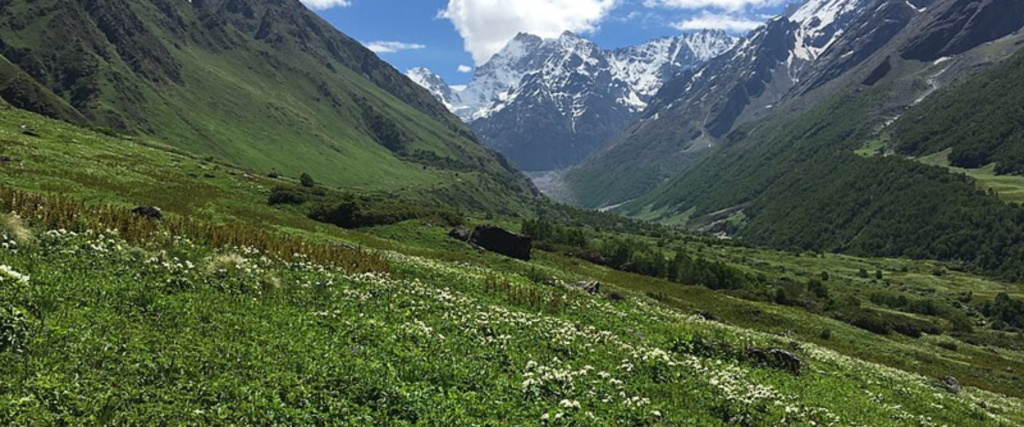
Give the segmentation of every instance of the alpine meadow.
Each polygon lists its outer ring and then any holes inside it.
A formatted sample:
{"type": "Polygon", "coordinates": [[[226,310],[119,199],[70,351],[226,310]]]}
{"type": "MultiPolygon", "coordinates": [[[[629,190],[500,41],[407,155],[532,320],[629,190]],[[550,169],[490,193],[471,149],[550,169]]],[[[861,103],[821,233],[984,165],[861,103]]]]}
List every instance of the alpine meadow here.
{"type": "Polygon", "coordinates": [[[909,427],[1024,426],[1024,3],[1017,0],[422,0],[0,0],[0,426],[850,426],[909,427]]]}

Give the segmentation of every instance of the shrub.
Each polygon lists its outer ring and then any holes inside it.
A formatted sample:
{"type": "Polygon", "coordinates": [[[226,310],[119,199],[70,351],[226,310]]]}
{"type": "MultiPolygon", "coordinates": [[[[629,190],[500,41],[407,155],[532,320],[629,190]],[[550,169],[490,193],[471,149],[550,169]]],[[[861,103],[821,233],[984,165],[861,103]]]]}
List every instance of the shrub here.
{"type": "Polygon", "coordinates": [[[998,329],[1015,328],[1020,329],[1024,329],[1024,301],[1017,300],[1012,298],[1007,293],[1000,293],[992,301],[988,301],[984,303],[981,309],[983,314],[993,320],[993,328],[998,329]]]}
{"type": "Polygon", "coordinates": [[[807,285],[807,289],[809,293],[820,299],[830,299],[830,294],[828,288],[821,281],[815,280],[810,280],[807,285]]]}
{"type": "Polygon", "coordinates": [[[821,331],[819,337],[823,340],[830,340],[832,336],[832,332],[831,330],[826,328],[821,331]]]}
{"type": "Polygon", "coordinates": [[[887,321],[875,312],[869,311],[855,307],[847,307],[837,315],[838,319],[843,321],[851,325],[879,335],[889,335],[892,331],[892,324],[887,321]]]}
{"type": "Polygon", "coordinates": [[[302,173],[299,178],[300,182],[303,187],[310,188],[315,187],[316,183],[312,177],[307,173],[302,173]]]}
{"type": "Polygon", "coordinates": [[[458,225],[464,222],[464,215],[460,212],[444,207],[419,205],[399,200],[361,196],[347,195],[335,201],[321,203],[314,207],[308,215],[311,219],[349,229],[393,224],[414,219],[419,219],[431,221],[450,226],[458,225]]]}
{"type": "Polygon", "coordinates": [[[32,238],[32,234],[30,230],[25,224],[23,220],[17,215],[12,213],[10,214],[0,214],[0,234],[6,235],[20,245],[24,245],[30,242],[32,238]]]}
{"type": "Polygon", "coordinates": [[[236,277],[240,276],[245,269],[248,260],[237,254],[220,254],[211,259],[206,268],[208,274],[221,278],[236,277]]]}
{"type": "Polygon", "coordinates": [[[268,204],[273,206],[285,204],[288,205],[300,205],[306,203],[308,200],[306,195],[298,190],[280,187],[273,189],[268,199],[268,204]]]}
{"type": "Polygon", "coordinates": [[[22,351],[27,340],[29,330],[26,316],[23,310],[10,304],[0,305],[0,353],[6,352],[19,353],[22,351]]]}
{"type": "Polygon", "coordinates": [[[539,269],[535,267],[531,267],[530,269],[525,272],[525,276],[530,280],[535,283],[540,284],[549,284],[554,283],[550,276],[543,270],[539,269]]]}

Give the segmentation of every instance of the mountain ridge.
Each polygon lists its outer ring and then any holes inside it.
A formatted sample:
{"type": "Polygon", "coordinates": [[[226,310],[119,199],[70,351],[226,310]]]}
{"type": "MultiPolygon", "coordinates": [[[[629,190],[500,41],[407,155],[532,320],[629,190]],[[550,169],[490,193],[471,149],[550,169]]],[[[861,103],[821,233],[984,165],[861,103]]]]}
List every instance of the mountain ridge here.
{"type": "MultiPolygon", "coordinates": [[[[1012,88],[994,89],[976,81],[985,71],[1005,62],[1011,68],[1020,61],[1008,61],[1024,47],[1024,20],[1018,19],[1016,29],[997,25],[1003,13],[1024,9],[1020,2],[937,0],[929,3],[882,0],[870,0],[862,10],[872,11],[847,20],[840,33],[793,75],[791,66],[801,32],[797,24],[785,19],[772,20],[760,33],[765,36],[747,41],[706,67],[736,67],[736,72],[694,73],[667,84],[662,95],[610,150],[599,152],[602,163],[586,163],[568,175],[571,194],[580,198],[596,207],[624,202],[616,211],[640,218],[688,226],[763,245],[859,255],[937,259],[1018,281],[1024,274],[1024,267],[1016,262],[1020,237],[1022,210],[966,176],[900,154],[932,154],[931,150],[952,149],[949,161],[962,167],[995,160],[998,171],[1015,172],[1019,159],[1011,139],[1005,144],[958,140],[968,135],[997,135],[1015,130],[1006,124],[1020,119],[1016,108],[988,108],[982,117],[967,121],[967,112],[979,110],[970,97],[945,95],[940,105],[928,101],[953,85],[970,84],[977,94],[1008,94],[1012,88]],[[922,61],[901,55],[921,40],[931,40],[922,61]],[[664,160],[667,154],[697,146],[703,151],[676,163],[664,160]],[[975,16],[979,21],[950,32],[950,17],[975,16]],[[718,83],[723,94],[740,94],[693,102],[718,83]],[[970,47],[959,55],[941,56],[953,40],[970,47]],[[749,45],[760,48],[763,55],[741,55],[749,45]],[[925,146],[936,135],[950,135],[955,141],[944,140],[925,146]],[[764,71],[761,79],[739,79],[731,76],[757,76],[764,71]],[[772,31],[785,37],[767,37],[772,31]],[[715,130],[713,123],[728,123],[715,130]]],[[[1003,72],[1007,82],[1020,73],[1003,72]]]]}
{"type": "Polygon", "coordinates": [[[478,186],[491,188],[504,203],[522,204],[511,200],[532,195],[531,184],[501,158],[480,144],[470,129],[425,91],[353,39],[343,34],[296,0],[195,0],[191,2],[156,0],[129,2],[122,0],[27,1],[17,0],[0,3],[0,53],[44,90],[38,99],[61,99],[75,111],[69,112],[53,107],[34,109],[72,122],[77,113],[90,125],[155,138],[199,155],[211,156],[263,173],[299,174],[307,172],[326,184],[367,191],[419,188],[425,193],[454,191],[483,205],[491,203],[478,186]]]}
{"type": "Polygon", "coordinates": [[[663,37],[638,46],[607,50],[571,32],[566,32],[557,38],[545,39],[521,32],[486,63],[477,69],[470,84],[462,91],[454,92],[437,76],[422,67],[406,73],[420,82],[439,99],[447,100],[449,106],[481,136],[485,142],[528,171],[549,170],[571,166],[597,148],[645,108],[664,82],[679,72],[693,68],[728,48],[736,40],[724,32],[707,30],[672,37],[663,37]]]}

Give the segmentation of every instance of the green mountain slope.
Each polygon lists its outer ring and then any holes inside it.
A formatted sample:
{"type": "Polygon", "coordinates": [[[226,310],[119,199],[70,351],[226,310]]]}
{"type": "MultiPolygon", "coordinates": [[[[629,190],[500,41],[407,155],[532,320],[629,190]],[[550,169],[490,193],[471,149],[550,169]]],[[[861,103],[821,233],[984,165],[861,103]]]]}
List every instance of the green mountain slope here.
{"type": "MultiPolygon", "coordinates": [[[[1024,265],[1020,262],[1024,249],[1024,210],[980,190],[973,179],[896,156],[859,156],[854,151],[890,135],[877,129],[887,114],[881,106],[899,90],[897,78],[889,78],[871,87],[832,97],[805,113],[782,114],[760,122],[743,126],[724,137],[725,143],[683,173],[628,208],[633,214],[666,220],[681,218],[692,226],[707,226],[727,220],[740,211],[738,235],[753,242],[775,246],[868,255],[948,260],[1017,281],[1024,277],[1024,265]]],[[[968,112],[973,106],[960,103],[958,108],[968,112]]],[[[1013,60],[1006,67],[1019,67],[1013,60]]]]}
{"type": "Polygon", "coordinates": [[[998,67],[966,82],[933,95],[903,116],[895,124],[893,131],[896,150],[902,154],[914,156],[927,155],[950,149],[949,160],[953,166],[974,169],[995,163],[995,173],[1020,175],[1024,173],[1024,102],[1024,56],[1024,51],[998,67]]]}
{"type": "MultiPolygon", "coordinates": [[[[427,193],[441,188],[459,194],[481,206],[493,202],[484,195],[474,195],[478,188],[460,189],[455,175],[507,195],[512,199],[532,193],[531,185],[500,158],[478,143],[472,133],[428,94],[356,42],[331,27],[296,0],[144,1],[107,0],[47,1],[8,1],[0,3],[0,54],[47,90],[39,90],[34,111],[71,121],[83,116],[90,124],[155,137],[189,151],[265,172],[276,171],[293,177],[305,171],[323,183],[357,189],[393,191],[415,187],[427,193]],[[50,93],[64,100],[73,110],[56,101],[50,93]]],[[[488,207],[514,209],[512,205],[488,207]]]]}

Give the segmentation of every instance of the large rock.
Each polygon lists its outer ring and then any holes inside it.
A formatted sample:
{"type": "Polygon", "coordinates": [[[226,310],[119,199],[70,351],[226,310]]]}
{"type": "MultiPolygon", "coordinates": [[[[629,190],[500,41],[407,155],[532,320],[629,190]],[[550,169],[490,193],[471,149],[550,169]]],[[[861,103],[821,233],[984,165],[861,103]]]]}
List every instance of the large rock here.
{"type": "Polygon", "coordinates": [[[469,240],[470,243],[483,249],[513,258],[529,261],[531,257],[532,245],[532,241],[529,237],[513,233],[495,226],[477,226],[469,240]]]}
{"type": "Polygon", "coordinates": [[[473,231],[467,227],[462,225],[460,225],[450,232],[449,232],[448,236],[454,239],[459,240],[463,242],[468,242],[472,236],[473,231]]]}
{"type": "Polygon", "coordinates": [[[139,207],[132,210],[131,212],[136,215],[141,217],[159,221],[163,221],[164,217],[161,209],[157,207],[139,207]]]}
{"type": "Polygon", "coordinates": [[[588,293],[592,295],[597,295],[600,291],[600,284],[598,281],[594,281],[583,281],[569,286],[570,287],[581,290],[588,293]]]}
{"type": "Polygon", "coordinates": [[[952,394],[960,394],[963,390],[962,386],[956,378],[949,376],[940,378],[941,383],[946,390],[952,394]]]}
{"type": "Polygon", "coordinates": [[[785,370],[794,375],[799,375],[801,370],[802,364],[800,358],[792,353],[776,348],[752,348],[747,350],[747,357],[764,365],[772,368],[785,370]]]}

